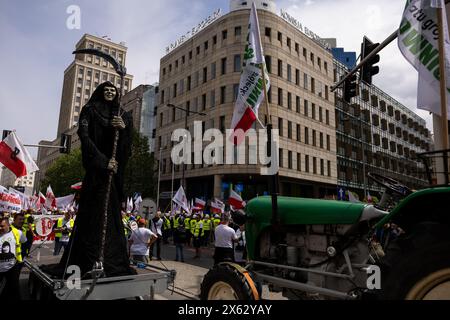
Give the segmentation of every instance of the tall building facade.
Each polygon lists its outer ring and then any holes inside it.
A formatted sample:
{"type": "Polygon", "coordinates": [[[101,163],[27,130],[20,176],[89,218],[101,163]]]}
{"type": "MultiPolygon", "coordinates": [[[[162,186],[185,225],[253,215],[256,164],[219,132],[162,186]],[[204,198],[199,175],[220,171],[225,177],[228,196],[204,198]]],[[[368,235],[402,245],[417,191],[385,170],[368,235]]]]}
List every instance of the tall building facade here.
{"type": "MultiPolygon", "coordinates": [[[[57,135],[59,136],[77,123],[80,112],[82,108],[87,102],[97,86],[103,82],[108,81],[119,87],[120,83],[120,79],[109,62],[97,56],[82,54],[77,54],[74,60],[64,72],[64,78],[57,135]]],[[[76,50],[90,48],[106,52],[116,58],[121,64],[125,64],[126,60],[127,49],[123,44],[119,44],[87,34],[85,34],[76,45],[76,50]]],[[[131,90],[133,77],[126,74],[124,85],[124,94],[131,90]]]]}
{"type": "Polygon", "coordinates": [[[131,111],[133,118],[133,127],[148,139],[150,153],[154,152],[155,148],[156,122],[156,107],[159,87],[157,83],[152,85],[140,85],[135,88],[122,97],[122,107],[127,111],[131,111]]]}
{"type": "MultiPolygon", "coordinates": [[[[120,78],[116,73],[112,65],[103,59],[93,55],[77,54],[74,60],[64,72],[64,78],[57,134],[57,138],[52,141],[40,141],[39,144],[44,145],[59,146],[62,133],[72,136],[72,149],[80,148],[80,143],[77,133],[77,124],[82,107],[86,104],[97,86],[106,81],[112,82],[116,87],[120,87],[120,78]]],[[[105,39],[85,34],[76,45],[76,49],[94,48],[108,53],[116,58],[121,64],[125,64],[126,60],[127,48],[122,44],[118,44],[105,39]]],[[[40,183],[45,176],[47,170],[61,155],[59,149],[53,148],[39,148],[38,152],[37,163],[40,170],[37,172],[35,180],[35,188],[40,189],[40,183]]],[[[131,90],[133,77],[130,75],[126,75],[124,83],[124,95],[131,90]]]]}
{"type": "MultiPolygon", "coordinates": [[[[359,87],[359,95],[353,98],[350,104],[342,100],[342,89],[337,89],[335,94],[336,110],[338,185],[353,189],[363,196],[363,190],[381,191],[380,187],[363,176],[368,172],[374,172],[397,180],[412,188],[418,188],[427,184],[424,165],[416,156],[417,153],[431,151],[433,143],[430,132],[426,127],[426,121],[376,86],[360,82],[359,87]]],[[[335,81],[341,78],[348,70],[346,66],[335,59],[334,63],[335,75],[335,81]]]]}
{"type": "MultiPolygon", "coordinates": [[[[280,192],[285,195],[314,197],[323,197],[335,193],[337,180],[336,154],[335,101],[329,90],[333,83],[333,57],[331,51],[299,30],[294,24],[277,15],[273,1],[257,1],[261,35],[271,87],[268,96],[274,128],[279,129],[280,140],[279,159],[280,192]]],[[[244,50],[246,43],[250,1],[231,1],[231,12],[223,16],[163,57],[160,64],[160,96],[157,114],[156,151],[161,149],[161,158],[155,153],[160,162],[161,174],[161,191],[170,191],[173,170],[175,188],[179,186],[183,173],[181,165],[172,167],[171,156],[172,145],[171,136],[174,130],[185,126],[185,112],[168,106],[172,104],[191,111],[206,113],[206,115],[190,114],[187,121],[188,130],[194,135],[194,121],[201,122],[203,133],[206,129],[215,128],[223,132],[230,126],[240,79],[244,50]]],[[[230,188],[237,185],[242,186],[243,197],[248,199],[268,192],[268,177],[260,175],[260,165],[242,164],[185,164],[186,186],[188,197],[196,196],[208,199],[215,197],[226,198],[230,188]]],[[[267,114],[262,104],[259,110],[259,119],[264,123],[267,114]]],[[[246,156],[247,161],[250,153],[247,147],[246,156]]]]}

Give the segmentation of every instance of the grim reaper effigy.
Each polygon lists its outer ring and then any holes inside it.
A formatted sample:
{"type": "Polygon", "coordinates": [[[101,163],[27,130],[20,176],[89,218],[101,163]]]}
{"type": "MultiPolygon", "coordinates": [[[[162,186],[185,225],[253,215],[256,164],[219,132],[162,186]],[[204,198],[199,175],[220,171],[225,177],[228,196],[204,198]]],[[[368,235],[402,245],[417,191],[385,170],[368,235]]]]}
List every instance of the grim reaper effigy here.
{"type": "MultiPolygon", "coordinates": [[[[47,272],[60,276],[67,272],[67,267],[73,265],[80,267],[82,278],[97,278],[101,276],[109,277],[136,274],[130,266],[121,214],[121,205],[124,198],[123,190],[124,172],[127,161],[131,153],[132,135],[132,118],[130,113],[123,111],[120,107],[120,92],[111,82],[105,82],[98,86],[88,102],[83,108],[80,115],[77,132],[81,142],[82,162],[86,172],[83,182],[78,211],[73,232],[67,249],[58,265],[47,268],[47,272]]],[[[123,86],[124,67],[118,66],[122,80],[121,87],[123,86]]]]}

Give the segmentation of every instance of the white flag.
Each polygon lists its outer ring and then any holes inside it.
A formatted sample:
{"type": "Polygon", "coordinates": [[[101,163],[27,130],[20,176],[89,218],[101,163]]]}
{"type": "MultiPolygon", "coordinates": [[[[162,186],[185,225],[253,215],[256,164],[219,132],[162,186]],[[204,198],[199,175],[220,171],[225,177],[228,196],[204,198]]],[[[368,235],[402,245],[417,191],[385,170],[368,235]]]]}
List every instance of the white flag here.
{"type": "MultiPolygon", "coordinates": [[[[243,140],[245,136],[245,132],[251,127],[258,117],[258,109],[264,97],[263,82],[262,73],[260,67],[261,63],[265,68],[265,61],[261,43],[259,24],[256,8],[254,3],[252,3],[249,25],[248,40],[244,55],[243,69],[241,75],[239,87],[231,124],[231,129],[234,131],[230,139],[233,143],[240,144],[243,140]]],[[[266,76],[266,90],[268,91],[270,87],[270,82],[268,76],[266,76]]],[[[267,71],[264,73],[267,75],[267,71]]]]}
{"type": "Polygon", "coordinates": [[[353,194],[353,192],[349,191],[348,192],[349,201],[353,203],[358,203],[360,202],[358,198],[354,196],[356,195],[353,194]]]}
{"type": "Polygon", "coordinates": [[[188,205],[188,201],[183,188],[181,185],[180,187],[172,200],[184,210],[189,213],[190,213],[189,207],[188,205]]]}
{"type": "MultiPolygon", "coordinates": [[[[413,66],[419,73],[417,104],[420,109],[427,110],[441,116],[440,97],[440,86],[439,53],[438,36],[439,32],[436,8],[441,7],[446,8],[442,0],[408,0],[403,15],[398,34],[398,45],[400,50],[404,56],[413,66]]],[[[448,30],[446,13],[444,8],[443,15],[444,43],[445,59],[445,74],[447,89],[447,110],[448,116],[450,119],[450,43],[448,30]]]]}
{"type": "Polygon", "coordinates": [[[68,211],[67,208],[73,203],[75,196],[75,194],[73,194],[63,197],[56,198],[56,205],[58,209],[68,211]]]}

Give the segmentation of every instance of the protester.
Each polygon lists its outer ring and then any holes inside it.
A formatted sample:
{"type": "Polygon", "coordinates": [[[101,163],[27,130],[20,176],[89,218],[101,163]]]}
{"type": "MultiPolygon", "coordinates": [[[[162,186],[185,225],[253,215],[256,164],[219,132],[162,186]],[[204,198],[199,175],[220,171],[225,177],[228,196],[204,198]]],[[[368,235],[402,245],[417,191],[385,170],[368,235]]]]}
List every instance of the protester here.
{"type": "Polygon", "coordinates": [[[150,221],[150,229],[153,233],[157,235],[157,240],[153,243],[152,244],[150,250],[150,261],[153,257],[155,252],[154,249],[155,243],[156,245],[156,252],[157,260],[162,260],[161,257],[161,253],[162,231],[163,221],[161,218],[161,213],[159,210],[155,215],[155,217],[151,220],[150,221]]]}
{"type": "Polygon", "coordinates": [[[213,258],[214,258],[214,264],[226,261],[234,261],[234,255],[233,242],[237,242],[238,238],[235,231],[229,226],[230,220],[230,214],[224,214],[222,220],[221,224],[216,228],[215,233],[215,250],[213,258]]]}
{"type": "Polygon", "coordinates": [[[200,258],[201,256],[201,252],[200,248],[201,248],[204,235],[203,223],[201,220],[200,214],[198,214],[194,216],[195,220],[194,232],[193,237],[193,242],[195,250],[195,254],[194,258],[200,258]]]}
{"type": "Polygon", "coordinates": [[[175,261],[179,261],[184,262],[184,260],[183,247],[186,242],[186,237],[187,231],[185,227],[184,221],[180,221],[179,225],[178,226],[174,231],[173,236],[174,242],[176,249],[176,254],[175,261]]]}
{"type": "Polygon", "coordinates": [[[20,267],[18,263],[22,262],[20,251],[21,244],[19,239],[22,238],[22,231],[11,228],[9,218],[4,216],[5,217],[0,218],[0,301],[4,302],[7,301],[20,300],[19,278],[20,274],[20,267]]]}
{"type": "Polygon", "coordinates": [[[149,229],[145,227],[146,225],[146,220],[141,218],[138,222],[138,229],[132,231],[131,235],[128,241],[130,246],[129,251],[131,256],[134,261],[138,261],[146,263],[150,262],[149,252],[149,248],[158,238],[156,234],[149,229]]]}
{"type": "Polygon", "coordinates": [[[74,221],[71,217],[70,213],[65,212],[63,218],[59,218],[56,222],[54,226],[55,238],[55,243],[53,255],[56,256],[60,254],[61,249],[63,246],[65,251],[67,248],[72,230],[74,225],[74,221]]]}

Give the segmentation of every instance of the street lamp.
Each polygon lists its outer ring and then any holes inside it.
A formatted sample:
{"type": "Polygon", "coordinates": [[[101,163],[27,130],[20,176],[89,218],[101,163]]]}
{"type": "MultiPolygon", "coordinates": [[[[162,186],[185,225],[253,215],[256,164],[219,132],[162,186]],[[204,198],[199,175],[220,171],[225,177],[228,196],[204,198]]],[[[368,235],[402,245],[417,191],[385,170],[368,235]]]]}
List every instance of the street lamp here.
{"type": "MultiPolygon", "coordinates": [[[[181,110],[181,111],[185,112],[185,127],[184,127],[187,131],[187,123],[188,117],[191,113],[193,114],[197,114],[202,116],[206,116],[206,113],[201,112],[191,111],[175,105],[169,103],[167,106],[172,108],[181,110]]],[[[181,187],[182,185],[186,193],[185,174],[185,165],[186,165],[183,161],[182,170],[182,172],[181,187]]]]}

